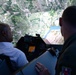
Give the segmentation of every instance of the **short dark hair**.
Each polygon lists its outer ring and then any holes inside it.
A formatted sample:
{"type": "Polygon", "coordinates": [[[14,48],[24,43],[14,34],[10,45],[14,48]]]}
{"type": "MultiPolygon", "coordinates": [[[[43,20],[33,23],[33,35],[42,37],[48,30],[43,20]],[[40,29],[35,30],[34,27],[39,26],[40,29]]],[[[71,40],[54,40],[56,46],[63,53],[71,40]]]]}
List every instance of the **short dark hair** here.
{"type": "Polygon", "coordinates": [[[74,27],[76,27],[76,6],[70,6],[68,7],[64,10],[64,11],[62,15],[63,20],[67,22],[74,27]]]}
{"type": "Polygon", "coordinates": [[[5,30],[3,29],[8,29],[9,27],[9,25],[5,23],[0,23],[0,31],[5,30]]]}
{"type": "Polygon", "coordinates": [[[0,23],[0,42],[12,42],[13,38],[13,37],[10,26],[8,24],[4,23],[0,23]],[[5,33],[5,34],[4,35],[4,33],[5,33]]]}

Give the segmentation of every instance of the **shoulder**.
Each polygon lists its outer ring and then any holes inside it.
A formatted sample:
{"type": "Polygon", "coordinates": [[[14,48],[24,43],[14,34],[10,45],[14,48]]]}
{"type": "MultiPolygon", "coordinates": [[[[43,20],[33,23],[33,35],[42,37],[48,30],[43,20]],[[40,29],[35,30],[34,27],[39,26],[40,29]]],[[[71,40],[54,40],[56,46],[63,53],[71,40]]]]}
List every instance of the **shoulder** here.
{"type": "MultiPolygon", "coordinates": [[[[71,71],[75,73],[76,75],[75,71],[76,72],[74,69],[76,68],[76,57],[75,59],[76,55],[76,48],[75,44],[72,44],[67,47],[59,58],[57,64],[57,69],[56,69],[58,73],[57,75],[59,75],[60,72],[60,75],[63,74],[65,75],[66,69],[67,71],[67,73],[70,74],[71,72],[71,71]]],[[[72,75],[74,75],[73,73],[72,75]]]]}
{"type": "Polygon", "coordinates": [[[20,49],[14,48],[13,49],[15,53],[16,51],[16,53],[25,55],[20,49]]]}
{"type": "Polygon", "coordinates": [[[25,54],[20,50],[16,48],[14,48],[16,51],[17,58],[18,66],[20,66],[24,65],[28,63],[28,61],[25,54]]]}
{"type": "Polygon", "coordinates": [[[60,56],[60,58],[63,61],[63,58],[65,61],[68,61],[68,62],[70,61],[71,62],[71,60],[73,61],[73,60],[76,60],[75,56],[76,57],[76,46],[70,46],[65,49],[65,51],[62,53],[62,55],[60,56]],[[68,60],[70,60],[68,61],[68,60]]]}
{"type": "Polygon", "coordinates": [[[58,61],[58,64],[61,65],[66,66],[67,64],[67,66],[71,65],[72,67],[76,66],[76,57],[75,59],[76,55],[76,47],[74,46],[69,46],[69,47],[65,49],[65,50],[60,57],[58,61]]]}

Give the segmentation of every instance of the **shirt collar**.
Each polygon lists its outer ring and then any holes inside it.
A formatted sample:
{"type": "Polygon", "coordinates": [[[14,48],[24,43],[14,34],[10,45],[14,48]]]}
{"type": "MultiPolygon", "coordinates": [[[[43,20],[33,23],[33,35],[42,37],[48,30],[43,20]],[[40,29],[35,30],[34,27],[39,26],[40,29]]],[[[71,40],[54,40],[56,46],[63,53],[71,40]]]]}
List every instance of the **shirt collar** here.
{"type": "Polygon", "coordinates": [[[13,44],[10,42],[0,42],[0,46],[11,47],[13,47],[13,44]]]}
{"type": "Polygon", "coordinates": [[[64,50],[66,48],[71,44],[76,41],[76,33],[75,33],[69,37],[65,42],[63,46],[64,50]]]}

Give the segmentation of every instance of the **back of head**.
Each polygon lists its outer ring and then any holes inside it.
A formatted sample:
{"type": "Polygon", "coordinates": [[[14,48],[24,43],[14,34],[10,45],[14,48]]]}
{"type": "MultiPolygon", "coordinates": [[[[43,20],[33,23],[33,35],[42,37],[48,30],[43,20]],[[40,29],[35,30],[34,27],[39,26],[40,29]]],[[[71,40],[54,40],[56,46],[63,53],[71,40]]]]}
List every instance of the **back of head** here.
{"type": "Polygon", "coordinates": [[[76,6],[70,6],[64,10],[62,17],[65,22],[69,23],[69,25],[73,26],[71,27],[76,27],[76,6]]]}
{"type": "Polygon", "coordinates": [[[0,42],[12,42],[13,38],[11,30],[8,24],[2,23],[0,23],[0,42]]]}

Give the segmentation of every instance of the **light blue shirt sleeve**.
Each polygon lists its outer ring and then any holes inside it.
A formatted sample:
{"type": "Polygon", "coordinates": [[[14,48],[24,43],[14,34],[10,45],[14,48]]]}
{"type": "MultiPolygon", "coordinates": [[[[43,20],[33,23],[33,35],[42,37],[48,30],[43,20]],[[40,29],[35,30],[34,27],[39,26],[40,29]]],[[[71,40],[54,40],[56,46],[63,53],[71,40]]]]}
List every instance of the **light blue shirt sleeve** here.
{"type": "Polygon", "coordinates": [[[28,63],[28,61],[25,54],[22,52],[21,53],[18,58],[17,63],[17,64],[19,68],[22,67],[28,63]]]}

